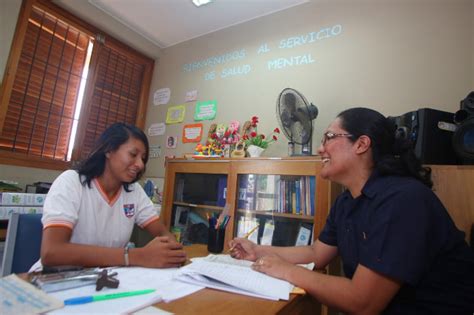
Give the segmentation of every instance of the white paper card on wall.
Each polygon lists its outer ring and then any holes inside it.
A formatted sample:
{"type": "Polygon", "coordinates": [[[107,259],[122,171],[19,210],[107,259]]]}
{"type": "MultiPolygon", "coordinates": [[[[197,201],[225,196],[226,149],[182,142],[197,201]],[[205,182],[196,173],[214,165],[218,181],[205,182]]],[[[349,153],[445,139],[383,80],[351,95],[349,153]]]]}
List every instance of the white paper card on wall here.
{"type": "Polygon", "coordinates": [[[194,90],[186,92],[185,97],[185,102],[189,102],[196,101],[197,99],[198,92],[197,90],[194,90]]]}
{"type": "Polygon", "coordinates": [[[165,123],[155,123],[151,125],[150,126],[148,129],[148,136],[153,136],[164,135],[166,130],[166,126],[165,123]]]}
{"type": "Polygon", "coordinates": [[[156,158],[160,157],[161,153],[161,146],[157,145],[150,145],[149,158],[156,158]]]}
{"type": "Polygon", "coordinates": [[[163,88],[155,91],[153,100],[153,104],[155,105],[159,105],[166,104],[169,102],[171,93],[169,88],[163,88]]]}

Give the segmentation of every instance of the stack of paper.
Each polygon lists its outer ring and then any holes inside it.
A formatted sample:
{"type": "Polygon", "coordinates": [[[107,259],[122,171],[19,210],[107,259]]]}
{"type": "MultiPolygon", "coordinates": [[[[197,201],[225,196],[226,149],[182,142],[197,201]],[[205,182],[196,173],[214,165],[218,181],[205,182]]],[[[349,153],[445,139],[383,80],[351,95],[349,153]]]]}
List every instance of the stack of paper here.
{"type": "Polygon", "coordinates": [[[227,255],[209,255],[208,257],[199,259],[193,259],[192,263],[182,268],[175,274],[175,278],[181,281],[193,284],[256,297],[274,300],[280,300],[278,299],[288,300],[290,293],[294,286],[288,282],[255,271],[250,268],[252,262],[243,260],[236,260],[227,255]]]}
{"type": "Polygon", "coordinates": [[[102,294],[116,293],[128,291],[148,289],[156,289],[155,293],[134,296],[79,305],[72,305],[56,311],[51,314],[70,314],[74,313],[79,314],[115,314],[132,313],[147,306],[155,304],[161,301],[168,302],[185,296],[193,293],[203,288],[203,286],[192,285],[173,280],[173,274],[179,269],[175,268],[162,269],[135,267],[113,269],[118,273],[117,277],[120,281],[120,286],[116,289],[105,288],[99,292],[95,292],[95,286],[88,286],[50,293],[50,295],[60,300],[83,296],[102,294]]]}

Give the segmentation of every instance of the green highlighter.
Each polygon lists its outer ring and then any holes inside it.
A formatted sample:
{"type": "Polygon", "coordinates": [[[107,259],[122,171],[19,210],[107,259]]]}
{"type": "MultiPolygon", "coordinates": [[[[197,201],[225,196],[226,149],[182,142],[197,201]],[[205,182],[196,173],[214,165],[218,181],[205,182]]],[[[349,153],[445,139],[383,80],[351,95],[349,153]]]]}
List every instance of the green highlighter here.
{"type": "Polygon", "coordinates": [[[139,295],[151,293],[157,291],[154,289],[148,289],[144,290],[141,290],[124,292],[108,294],[89,296],[85,296],[73,298],[68,299],[64,300],[64,305],[77,305],[82,304],[99,301],[114,299],[118,298],[134,296],[139,295]]]}

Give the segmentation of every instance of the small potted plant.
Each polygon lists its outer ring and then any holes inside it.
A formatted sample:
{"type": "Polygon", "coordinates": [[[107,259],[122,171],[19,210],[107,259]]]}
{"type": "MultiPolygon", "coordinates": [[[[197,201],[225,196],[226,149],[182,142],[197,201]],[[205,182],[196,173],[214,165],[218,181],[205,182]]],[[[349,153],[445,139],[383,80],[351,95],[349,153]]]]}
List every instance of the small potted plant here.
{"type": "Polygon", "coordinates": [[[279,128],[275,128],[272,133],[268,136],[258,133],[258,128],[259,118],[256,116],[252,116],[251,121],[247,121],[243,129],[244,136],[241,138],[245,141],[246,149],[250,157],[256,157],[260,156],[263,151],[273,142],[278,140],[277,136],[280,132],[279,128]]]}

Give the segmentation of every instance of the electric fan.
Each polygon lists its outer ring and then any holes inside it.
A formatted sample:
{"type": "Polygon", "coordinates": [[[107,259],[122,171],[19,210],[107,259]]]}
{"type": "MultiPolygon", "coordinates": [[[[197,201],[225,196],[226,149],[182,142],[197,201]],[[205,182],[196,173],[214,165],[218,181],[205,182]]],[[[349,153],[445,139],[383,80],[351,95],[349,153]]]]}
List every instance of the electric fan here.
{"type": "Polygon", "coordinates": [[[317,118],[318,112],[318,108],[314,105],[309,103],[303,95],[294,89],[290,88],[285,88],[278,97],[276,105],[276,110],[277,118],[283,132],[289,141],[289,149],[288,151],[290,156],[301,155],[312,155],[312,146],[313,120],[317,118]],[[295,143],[301,147],[301,151],[295,154],[295,143]]]}

